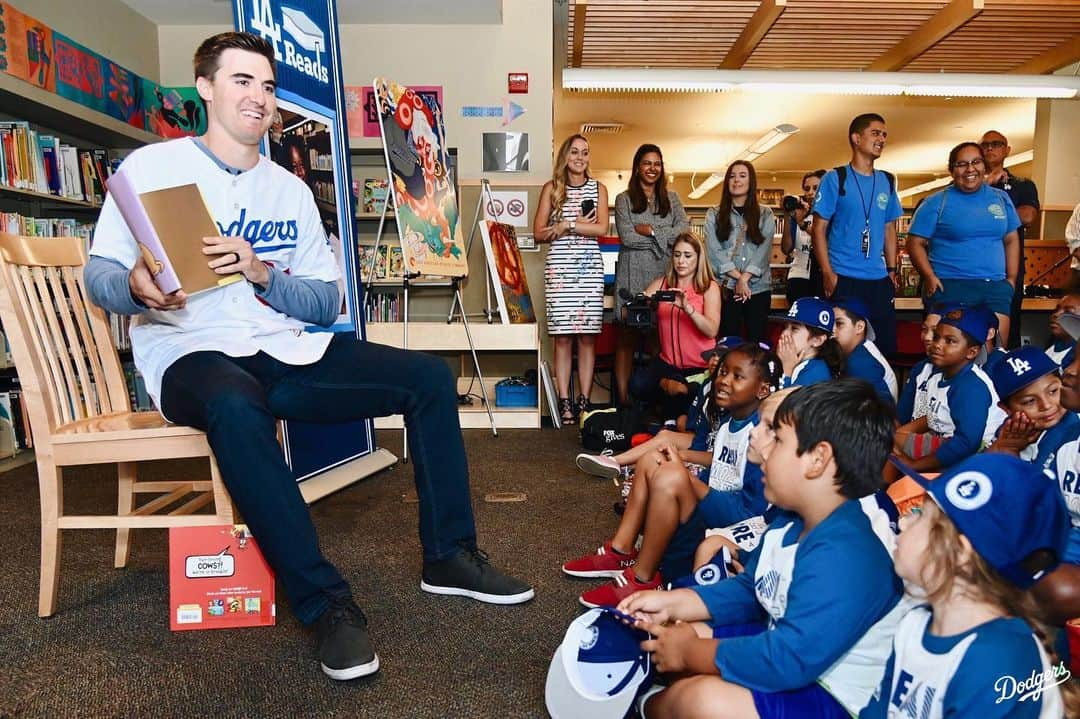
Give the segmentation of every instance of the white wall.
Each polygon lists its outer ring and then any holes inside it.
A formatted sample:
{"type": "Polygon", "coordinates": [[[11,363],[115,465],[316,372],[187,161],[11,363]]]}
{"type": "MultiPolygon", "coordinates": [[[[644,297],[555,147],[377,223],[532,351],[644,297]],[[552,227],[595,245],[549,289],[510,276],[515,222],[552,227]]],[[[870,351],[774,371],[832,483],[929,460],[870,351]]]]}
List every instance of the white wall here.
{"type": "MultiPolygon", "coordinates": [[[[485,176],[481,169],[481,132],[503,131],[529,132],[532,172],[511,174],[495,173],[488,175],[493,184],[541,184],[550,177],[552,146],[552,5],[538,0],[504,0],[502,25],[342,25],[341,44],[345,85],[369,85],[377,74],[404,84],[443,85],[445,121],[448,143],[459,150],[459,182],[474,182],[485,176]],[[470,119],[461,117],[462,105],[500,105],[508,97],[526,109],[526,113],[504,129],[497,118],[470,119]],[[529,94],[507,95],[507,73],[528,72],[530,85],[529,94]]],[[[217,26],[162,26],[158,30],[162,83],[168,85],[191,84],[191,56],[201,39],[229,28],[217,26]]],[[[358,147],[381,147],[378,137],[354,141],[358,147]]]]}

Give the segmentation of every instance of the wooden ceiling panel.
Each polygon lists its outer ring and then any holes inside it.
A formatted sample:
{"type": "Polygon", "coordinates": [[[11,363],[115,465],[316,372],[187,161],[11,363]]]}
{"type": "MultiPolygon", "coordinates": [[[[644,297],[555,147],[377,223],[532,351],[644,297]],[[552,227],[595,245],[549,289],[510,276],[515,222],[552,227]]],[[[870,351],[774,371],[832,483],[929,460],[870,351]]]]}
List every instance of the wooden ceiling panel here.
{"type": "Polygon", "coordinates": [[[917,32],[956,0],[625,0],[568,0],[568,26],[566,32],[566,63],[572,67],[685,67],[690,68],[743,67],[749,69],[814,69],[867,70],[875,61],[903,63],[901,70],[929,72],[1046,72],[1071,62],[1080,32],[1080,0],[985,0],[981,12],[918,55],[909,61],[902,51],[905,41],[919,39],[917,32]],[[758,25],[764,16],[772,23],[763,35],[758,25]]]}

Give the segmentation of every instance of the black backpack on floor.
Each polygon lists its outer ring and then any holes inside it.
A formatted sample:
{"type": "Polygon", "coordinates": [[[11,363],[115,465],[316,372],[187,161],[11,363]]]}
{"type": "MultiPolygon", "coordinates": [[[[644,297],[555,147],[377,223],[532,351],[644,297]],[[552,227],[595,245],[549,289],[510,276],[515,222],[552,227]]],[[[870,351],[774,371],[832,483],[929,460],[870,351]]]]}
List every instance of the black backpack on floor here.
{"type": "Polygon", "coordinates": [[[589,411],[582,415],[580,425],[580,435],[583,448],[589,451],[600,452],[607,450],[617,453],[630,449],[632,436],[643,429],[640,412],[632,408],[611,408],[589,411]]]}

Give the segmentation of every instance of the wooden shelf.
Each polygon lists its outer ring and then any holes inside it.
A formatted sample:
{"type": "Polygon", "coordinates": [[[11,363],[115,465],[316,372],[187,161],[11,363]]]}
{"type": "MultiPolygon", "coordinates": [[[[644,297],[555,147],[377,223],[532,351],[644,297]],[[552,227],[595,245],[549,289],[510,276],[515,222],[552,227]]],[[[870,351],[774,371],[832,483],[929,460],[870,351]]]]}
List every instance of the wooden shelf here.
{"type": "MultiPolygon", "coordinates": [[[[380,213],[357,213],[355,218],[362,220],[380,220],[380,213]]],[[[387,221],[396,221],[396,215],[392,209],[388,209],[386,216],[387,221]]]]}
{"type": "Polygon", "coordinates": [[[13,195],[19,197],[23,197],[52,202],[88,210],[97,210],[101,208],[100,204],[77,200],[47,193],[42,193],[35,191],[19,188],[12,187],[7,185],[0,185],[0,195],[13,195]]]}

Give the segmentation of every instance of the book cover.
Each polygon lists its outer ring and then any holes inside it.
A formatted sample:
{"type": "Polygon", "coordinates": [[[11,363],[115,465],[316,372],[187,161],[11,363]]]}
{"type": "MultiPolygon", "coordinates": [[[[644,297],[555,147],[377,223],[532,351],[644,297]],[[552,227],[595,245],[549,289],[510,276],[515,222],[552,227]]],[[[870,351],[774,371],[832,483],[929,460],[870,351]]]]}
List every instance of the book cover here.
{"type": "Polygon", "coordinates": [[[388,192],[388,184],[386,180],[369,178],[364,181],[362,208],[362,213],[367,214],[376,214],[380,213],[388,192]]]}
{"type": "Polygon", "coordinates": [[[196,184],[190,184],[138,194],[124,171],[120,170],[109,179],[109,191],[150,267],[156,284],[168,295],[182,288],[189,295],[242,280],[242,274],[219,275],[207,265],[209,258],[202,253],[202,238],[221,235],[196,184]]]}
{"type": "Polygon", "coordinates": [[[169,529],[169,603],[170,629],[176,631],[274,625],[276,617],[274,576],[246,525],[219,525],[215,526],[175,527],[169,529]]]}

